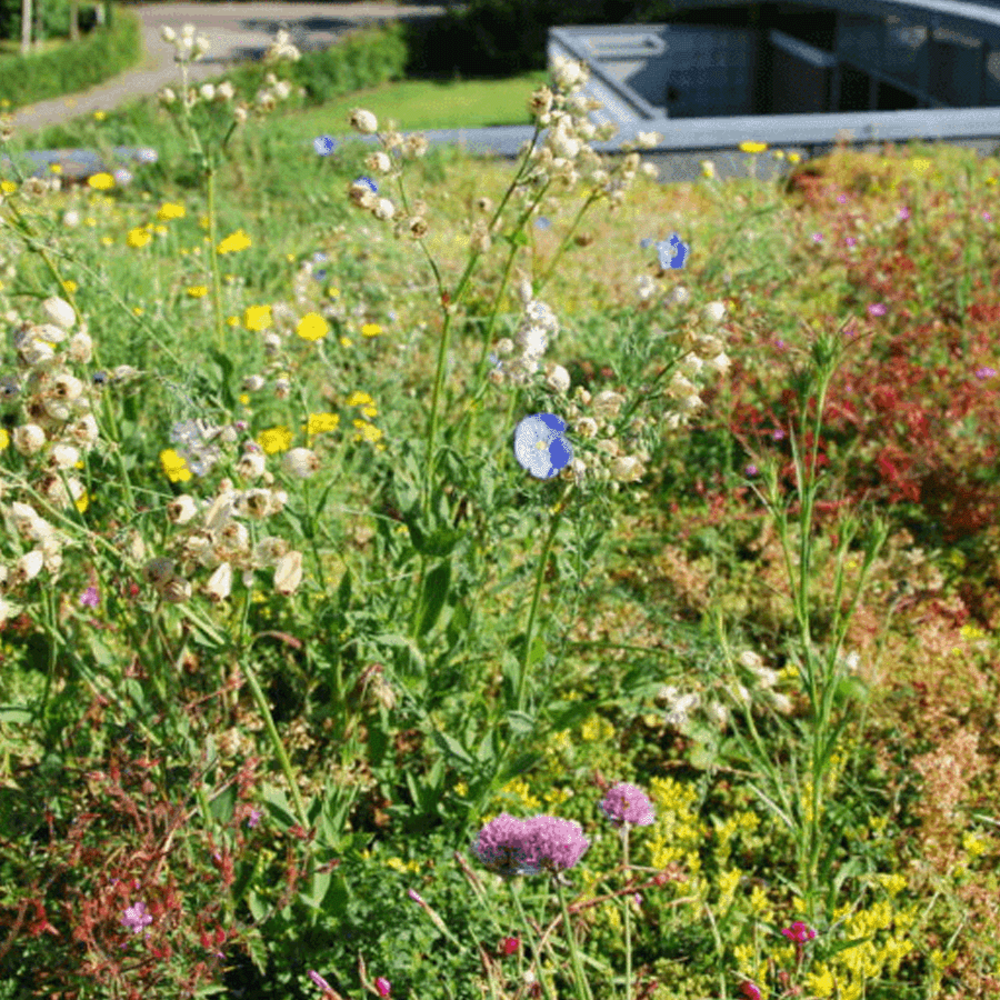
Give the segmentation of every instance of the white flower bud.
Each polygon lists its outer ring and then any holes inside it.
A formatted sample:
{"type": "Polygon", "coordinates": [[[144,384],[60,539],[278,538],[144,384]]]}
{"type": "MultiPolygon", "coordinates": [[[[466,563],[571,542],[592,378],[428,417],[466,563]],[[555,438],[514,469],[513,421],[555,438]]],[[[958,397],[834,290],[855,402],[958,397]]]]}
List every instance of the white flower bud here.
{"type": "Polygon", "coordinates": [[[547,373],[546,384],[552,389],[559,393],[564,393],[568,392],[571,382],[569,374],[565,368],[559,365],[550,365],[547,373]]]}
{"type": "Polygon", "coordinates": [[[395,213],[395,208],[392,202],[388,199],[383,198],[378,200],[377,204],[373,210],[373,214],[380,220],[385,221],[392,219],[395,213]]]}
{"type": "Polygon", "coordinates": [[[363,134],[375,134],[378,130],[378,124],[376,116],[369,111],[361,109],[353,109],[349,116],[349,124],[359,132],[363,134]]]}
{"type": "Polygon", "coordinates": [[[216,92],[214,85],[210,83],[205,83],[200,87],[199,91],[202,98],[206,101],[211,101],[214,99],[216,92]]]}
{"type": "Polygon", "coordinates": [[[162,25],[160,31],[161,38],[168,43],[174,43],[177,37],[175,30],[166,25],[162,25]]]}
{"type": "Polygon", "coordinates": [[[621,394],[608,390],[604,390],[595,397],[592,402],[592,410],[596,416],[606,418],[613,418],[617,416],[625,399],[621,394]]]}
{"type": "Polygon", "coordinates": [[[233,99],[235,92],[233,85],[228,81],[224,81],[216,88],[215,95],[216,99],[222,101],[227,101],[233,99]]]}
{"type": "Polygon", "coordinates": [[[167,515],[171,523],[182,525],[187,523],[195,517],[198,511],[197,503],[191,496],[183,495],[176,498],[167,505],[167,515]]]}
{"type": "Polygon", "coordinates": [[[46,299],[42,304],[43,309],[51,322],[65,331],[69,331],[75,323],[76,316],[71,304],[59,297],[55,296],[46,299]]]}
{"type": "Polygon", "coordinates": [[[726,310],[725,304],[721,302],[716,301],[706,305],[702,312],[702,317],[706,323],[713,326],[719,324],[725,318],[726,310]]]}
{"type": "Polygon", "coordinates": [[[301,582],[302,576],[302,562],[303,556],[301,552],[292,550],[288,552],[279,559],[275,567],[274,578],[274,585],[277,592],[283,596],[289,596],[297,589],[301,582]]]}
{"type": "Polygon", "coordinates": [[[160,101],[167,106],[171,105],[176,102],[177,98],[176,94],[173,89],[169,87],[165,87],[160,91],[158,96],[160,101]]]}
{"type": "Polygon", "coordinates": [[[68,347],[68,357],[74,362],[82,364],[86,364],[90,362],[92,358],[93,343],[89,334],[83,332],[79,332],[70,339],[68,347]]]}
{"type": "Polygon", "coordinates": [[[15,449],[22,455],[31,456],[41,450],[47,440],[44,430],[36,424],[27,424],[14,429],[12,437],[15,449]]]}
{"type": "Polygon", "coordinates": [[[67,444],[61,443],[55,443],[51,450],[48,463],[51,468],[67,470],[76,466],[80,459],[80,454],[77,448],[67,444]]]}
{"type": "Polygon", "coordinates": [[[17,560],[11,578],[11,582],[13,586],[28,582],[36,577],[42,569],[44,561],[44,556],[42,552],[36,549],[23,555],[17,560]]]}
{"type": "Polygon", "coordinates": [[[232,583],[232,565],[227,562],[222,562],[210,576],[205,586],[205,592],[211,601],[216,602],[226,599],[230,595],[232,583]]]}
{"type": "Polygon", "coordinates": [[[266,466],[266,459],[263,453],[253,452],[248,452],[242,456],[236,467],[236,471],[238,475],[245,479],[253,480],[261,477],[264,473],[266,466]]]}
{"type": "Polygon", "coordinates": [[[575,423],[575,432],[582,437],[590,439],[595,437],[598,431],[597,421],[589,417],[582,417],[575,423]]]}
{"type": "Polygon", "coordinates": [[[320,467],[320,460],[310,448],[297,447],[290,450],[284,454],[282,461],[282,469],[289,475],[304,479],[311,477],[320,467]]]}

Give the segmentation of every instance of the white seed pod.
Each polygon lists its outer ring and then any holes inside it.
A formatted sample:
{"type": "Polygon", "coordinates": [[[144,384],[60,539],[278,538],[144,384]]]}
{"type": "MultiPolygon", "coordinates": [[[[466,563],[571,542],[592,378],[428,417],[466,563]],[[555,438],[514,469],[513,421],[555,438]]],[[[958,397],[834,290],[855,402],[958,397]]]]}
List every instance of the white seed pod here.
{"type": "Polygon", "coordinates": [[[73,362],[81,364],[87,364],[92,360],[93,344],[91,337],[86,333],[82,332],[78,332],[70,339],[68,347],[68,356],[73,362]]]}
{"type": "Polygon", "coordinates": [[[635,458],[631,456],[623,456],[614,459],[611,464],[610,470],[613,478],[619,482],[635,482],[642,478],[644,471],[641,463],[635,458]]]}
{"type": "Polygon", "coordinates": [[[717,301],[707,304],[702,311],[702,316],[705,323],[711,326],[717,325],[722,322],[726,314],[726,307],[724,303],[717,301]]]}
{"type": "Polygon", "coordinates": [[[211,575],[205,585],[205,591],[211,602],[218,602],[229,597],[232,585],[232,567],[229,562],[222,562],[211,575]]]}
{"type": "Polygon", "coordinates": [[[11,585],[15,587],[33,579],[40,573],[44,563],[44,555],[39,549],[34,549],[20,557],[15,564],[10,579],[11,585]]]}
{"type": "Polygon", "coordinates": [[[309,478],[320,469],[320,462],[318,457],[311,449],[300,447],[291,449],[283,455],[282,467],[286,474],[303,479],[309,478]]]}
{"type": "Polygon", "coordinates": [[[378,200],[376,205],[372,210],[374,216],[381,221],[387,221],[392,219],[395,214],[395,207],[391,200],[384,198],[378,200]]]}
{"type": "Polygon", "coordinates": [[[12,439],[15,449],[21,454],[27,456],[34,455],[42,449],[46,442],[45,431],[38,424],[27,424],[13,429],[12,439]]]}
{"type": "Polygon", "coordinates": [[[48,459],[48,464],[49,468],[66,470],[75,467],[80,460],[80,453],[78,448],[64,443],[55,443],[52,447],[48,459]]]}
{"type": "Polygon", "coordinates": [[[266,467],[266,459],[264,453],[254,452],[246,452],[241,458],[236,467],[236,473],[244,479],[254,480],[259,478],[264,474],[266,467]]]}
{"type": "Polygon", "coordinates": [[[283,596],[290,596],[300,585],[302,578],[302,565],[303,553],[293,550],[283,555],[276,563],[274,575],[274,586],[276,591],[283,596]]]}
{"type": "Polygon", "coordinates": [[[349,116],[349,124],[359,132],[363,134],[375,134],[378,130],[378,124],[376,116],[369,111],[361,109],[353,109],[349,116]]]}
{"type": "Polygon", "coordinates": [[[197,503],[193,497],[186,495],[181,495],[170,502],[167,506],[167,516],[171,523],[183,525],[189,522],[197,515],[198,509],[197,503]]]}
{"type": "Polygon", "coordinates": [[[164,599],[171,603],[177,604],[186,602],[191,598],[192,592],[192,586],[190,582],[175,576],[159,591],[164,599]]]}
{"type": "Polygon", "coordinates": [[[76,321],[76,315],[71,305],[63,299],[57,296],[52,296],[43,301],[42,306],[51,323],[65,331],[69,331],[74,325],[76,321]]]}

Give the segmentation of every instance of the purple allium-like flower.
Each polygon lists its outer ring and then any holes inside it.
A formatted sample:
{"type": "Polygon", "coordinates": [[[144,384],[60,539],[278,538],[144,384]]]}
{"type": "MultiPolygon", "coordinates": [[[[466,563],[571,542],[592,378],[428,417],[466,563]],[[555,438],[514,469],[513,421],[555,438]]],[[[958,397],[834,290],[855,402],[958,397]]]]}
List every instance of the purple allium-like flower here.
{"type": "Polygon", "coordinates": [[[516,874],[537,874],[529,869],[525,857],[525,844],[524,821],[514,817],[504,812],[485,825],[478,835],[472,849],[486,868],[505,877],[511,877],[516,874]]]}
{"type": "Polygon", "coordinates": [[[99,603],[99,592],[96,587],[90,586],[80,595],[79,602],[81,606],[98,607],[99,603]]]}
{"type": "Polygon", "coordinates": [[[984,379],[993,377],[997,375],[996,369],[987,366],[983,366],[976,370],[975,374],[977,378],[984,379]]]}
{"type": "Polygon", "coordinates": [[[599,805],[616,827],[626,823],[635,826],[653,825],[655,815],[653,805],[641,788],[629,783],[619,782],[609,790],[599,805]]]}
{"type": "Polygon", "coordinates": [[[524,821],[525,841],[525,857],[531,867],[554,871],[566,870],[576,865],[589,847],[589,843],[577,822],[544,815],[537,815],[524,821]]]}
{"type": "Polygon", "coordinates": [[[839,204],[845,204],[847,201],[847,195],[842,193],[836,199],[839,204]]]}
{"type": "Polygon", "coordinates": [[[247,824],[250,828],[254,828],[259,822],[262,817],[262,811],[253,808],[250,815],[247,819],[247,824]]]}
{"type": "Polygon", "coordinates": [[[590,845],[577,823],[541,814],[523,821],[504,813],[487,824],[479,834],[473,849],[483,864],[490,870],[504,877],[538,874],[542,870],[560,871],[574,866],[590,845]]]}
{"type": "Polygon", "coordinates": [[[786,436],[785,432],[780,428],[773,431],[772,436],[773,440],[778,441],[783,440],[786,436]]]}
{"type": "Polygon", "coordinates": [[[152,923],[153,919],[151,915],[145,912],[145,904],[140,901],[125,910],[121,923],[134,933],[139,933],[142,929],[152,923]]]}
{"type": "Polygon", "coordinates": [[[982,217],[985,221],[989,222],[992,218],[990,213],[986,211],[982,212],[982,217]]]}
{"type": "Polygon", "coordinates": [[[905,206],[899,210],[898,215],[901,220],[907,220],[910,216],[910,210],[905,206]]]}
{"type": "Polygon", "coordinates": [[[819,232],[814,232],[812,236],[813,241],[817,243],[821,242],[823,238],[823,234],[819,232]]]}
{"type": "Polygon", "coordinates": [[[753,464],[748,464],[745,469],[745,474],[748,476],[754,476],[758,474],[758,468],[753,464]]]}
{"type": "Polygon", "coordinates": [[[882,316],[886,314],[887,308],[883,303],[875,303],[868,306],[868,313],[872,316],[882,316]]]}
{"type": "Polygon", "coordinates": [[[854,247],[857,243],[856,238],[852,237],[848,237],[844,240],[849,247],[854,247]]]}

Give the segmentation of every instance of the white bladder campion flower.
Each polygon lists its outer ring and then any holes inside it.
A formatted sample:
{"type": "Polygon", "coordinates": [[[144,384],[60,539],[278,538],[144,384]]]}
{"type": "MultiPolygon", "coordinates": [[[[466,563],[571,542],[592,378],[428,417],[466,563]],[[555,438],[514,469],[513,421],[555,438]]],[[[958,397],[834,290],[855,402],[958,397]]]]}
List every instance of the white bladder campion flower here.
{"type": "Polygon", "coordinates": [[[275,590],[283,596],[290,596],[300,585],[302,578],[302,565],[303,553],[294,550],[288,552],[277,561],[274,574],[274,582],[275,590]]]}
{"type": "Polygon", "coordinates": [[[349,124],[359,132],[363,134],[375,134],[378,130],[378,124],[376,116],[369,111],[362,109],[353,109],[349,116],[349,124]]]}
{"type": "Polygon", "coordinates": [[[311,477],[320,467],[319,457],[310,448],[298,447],[290,450],[284,454],[282,461],[282,468],[287,474],[304,479],[311,477]]]}
{"type": "Polygon", "coordinates": [[[206,594],[214,603],[225,599],[230,595],[232,583],[232,567],[229,562],[222,562],[210,576],[205,586],[206,594]]]}
{"type": "Polygon", "coordinates": [[[13,441],[15,449],[22,455],[30,456],[39,452],[46,442],[46,436],[43,428],[35,424],[28,424],[14,429],[13,434],[13,441]]]}
{"type": "Polygon", "coordinates": [[[68,331],[75,325],[76,317],[72,306],[62,298],[53,296],[46,299],[42,304],[42,308],[51,322],[64,331],[68,331]]]}
{"type": "Polygon", "coordinates": [[[725,304],[721,302],[716,301],[706,305],[702,312],[703,320],[710,325],[716,325],[721,322],[725,318],[726,310],[725,304]]]}

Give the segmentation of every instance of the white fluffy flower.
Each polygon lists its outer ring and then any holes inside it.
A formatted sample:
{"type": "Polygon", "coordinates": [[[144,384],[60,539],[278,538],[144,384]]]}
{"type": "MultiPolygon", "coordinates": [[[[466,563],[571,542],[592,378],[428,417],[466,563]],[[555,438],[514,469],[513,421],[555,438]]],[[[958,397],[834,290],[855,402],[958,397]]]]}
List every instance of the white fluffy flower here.
{"type": "Polygon", "coordinates": [[[266,459],[263,453],[253,452],[247,452],[241,458],[236,467],[236,471],[242,478],[251,480],[259,478],[264,474],[266,467],[266,459]]]}
{"type": "Polygon", "coordinates": [[[162,25],[160,31],[161,38],[168,43],[174,43],[177,37],[176,32],[170,27],[166,25],[162,25]]]}
{"type": "Polygon", "coordinates": [[[563,367],[559,365],[553,365],[548,368],[546,382],[548,387],[559,393],[565,393],[569,390],[571,381],[568,371],[563,367]]]}
{"type": "Polygon", "coordinates": [[[349,124],[359,132],[363,134],[375,134],[378,130],[378,124],[376,116],[369,111],[361,109],[353,109],[349,116],[349,124]]]}
{"type": "Polygon", "coordinates": [[[274,574],[274,586],[276,591],[283,596],[289,596],[298,588],[302,579],[302,562],[303,556],[301,552],[293,550],[286,553],[277,561],[274,574]]]}
{"type": "Polygon", "coordinates": [[[310,448],[298,447],[290,450],[284,454],[282,461],[282,469],[289,475],[304,479],[311,477],[320,467],[320,460],[310,448]]]}
{"type": "Polygon", "coordinates": [[[202,98],[206,101],[211,101],[214,99],[216,92],[214,85],[210,83],[205,83],[200,87],[199,91],[202,98]]]}
{"type": "Polygon", "coordinates": [[[205,585],[205,592],[211,601],[216,602],[226,599],[230,595],[232,583],[232,568],[229,562],[222,562],[211,575],[205,585]]]}
{"type": "Polygon", "coordinates": [[[177,497],[167,505],[167,515],[171,523],[182,525],[187,523],[195,517],[198,511],[197,502],[190,496],[186,495],[182,495],[177,497]]]}
{"type": "Polygon", "coordinates": [[[36,577],[42,569],[44,561],[44,554],[37,548],[20,557],[15,564],[12,579],[13,585],[28,582],[36,577]]]}
{"type": "Polygon", "coordinates": [[[644,471],[642,464],[635,458],[631,456],[616,457],[612,462],[610,469],[613,479],[619,482],[635,482],[642,478],[644,471]]]}
{"type": "Polygon", "coordinates": [[[69,359],[77,363],[85,364],[90,362],[92,358],[93,344],[91,337],[86,332],[77,332],[70,340],[68,346],[69,359]]]}
{"type": "Polygon", "coordinates": [[[596,416],[608,419],[613,418],[617,416],[624,401],[625,397],[618,393],[608,390],[604,390],[595,397],[592,402],[592,410],[596,416]]]}
{"type": "Polygon", "coordinates": [[[26,424],[14,429],[12,437],[15,449],[21,454],[28,456],[35,454],[43,447],[46,441],[46,436],[43,428],[35,424],[26,424]]]}
{"type": "Polygon", "coordinates": [[[385,151],[378,151],[366,158],[365,164],[371,171],[384,174],[389,172],[392,168],[392,162],[390,157],[385,151]]]}
{"type": "Polygon", "coordinates": [[[702,316],[705,322],[710,325],[716,325],[721,322],[725,318],[726,310],[725,304],[718,301],[707,304],[702,312],[702,316]]]}
{"type": "Polygon", "coordinates": [[[49,467],[65,470],[75,467],[80,458],[79,450],[71,445],[61,443],[57,443],[53,445],[49,458],[49,467]]]}
{"type": "Polygon", "coordinates": [[[378,200],[377,204],[372,211],[376,218],[380,220],[385,221],[392,219],[395,214],[395,207],[389,199],[382,198],[378,200]]]}

